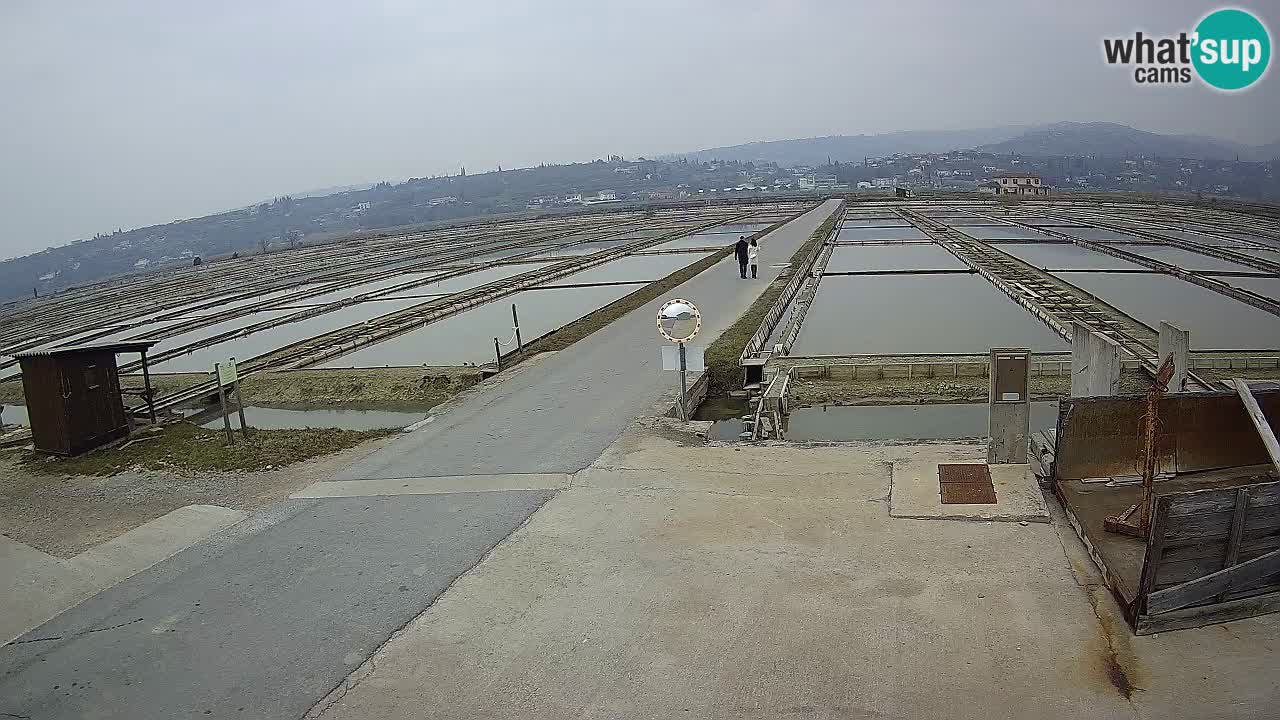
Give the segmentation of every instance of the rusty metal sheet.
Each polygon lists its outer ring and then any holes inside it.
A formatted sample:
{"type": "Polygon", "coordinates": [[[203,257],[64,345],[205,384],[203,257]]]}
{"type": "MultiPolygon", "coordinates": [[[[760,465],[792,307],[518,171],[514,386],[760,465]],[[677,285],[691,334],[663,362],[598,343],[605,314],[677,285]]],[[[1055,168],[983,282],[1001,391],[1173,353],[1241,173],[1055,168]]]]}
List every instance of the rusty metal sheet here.
{"type": "MultiPolygon", "coordinates": [[[[1269,457],[1253,423],[1249,418],[1239,397],[1216,398],[1211,401],[1176,396],[1168,398],[1169,404],[1162,407],[1162,414],[1167,413],[1175,423],[1178,435],[1177,468],[1180,472],[1229,467],[1269,462],[1269,457]]],[[[1280,392],[1271,392],[1257,398],[1272,427],[1280,426],[1280,392]]]]}
{"type": "Polygon", "coordinates": [[[978,483],[965,483],[940,483],[942,504],[995,504],[997,500],[993,486],[989,483],[985,485],[978,483]]]}
{"type": "MultiPolygon", "coordinates": [[[[1172,394],[1161,399],[1157,473],[1182,473],[1266,463],[1270,460],[1236,393],[1212,392],[1172,394]]],[[[1145,408],[1145,397],[1140,395],[1064,399],[1060,404],[1055,453],[1055,479],[1077,479],[1140,474],[1140,429],[1145,408]]],[[[1280,391],[1256,392],[1260,407],[1273,427],[1280,427],[1280,391]]]]}
{"type": "Polygon", "coordinates": [[[939,483],[984,483],[988,485],[992,484],[989,466],[981,463],[971,463],[967,464],[938,464],[939,483]]]}
{"type": "Polygon", "coordinates": [[[991,478],[989,466],[985,464],[939,464],[939,484],[942,504],[993,504],[997,502],[991,478]]]}

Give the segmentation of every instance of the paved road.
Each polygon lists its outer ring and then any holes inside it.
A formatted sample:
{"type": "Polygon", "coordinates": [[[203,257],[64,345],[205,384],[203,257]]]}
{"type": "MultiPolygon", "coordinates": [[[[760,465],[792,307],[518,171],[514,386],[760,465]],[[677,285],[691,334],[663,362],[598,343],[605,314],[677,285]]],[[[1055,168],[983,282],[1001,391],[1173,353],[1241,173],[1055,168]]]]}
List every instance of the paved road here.
{"type": "MultiPolygon", "coordinates": [[[[398,629],[432,603],[446,587],[553,495],[553,490],[460,493],[456,478],[438,494],[294,500],[261,514],[126,581],[68,611],[0,651],[0,718],[300,717],[398,629]]],[[[573,347],[471,395],[422,430],[410,434],[353,467],[341,477],[352,480],[508,473],[574,472],[592,463],[631,420],[649,411],[671,389],[674,378],[660,371],[653,305],[638,310],[573,347]]],[[[757,282],[740,280],[730,258],[675,291],[703,307],[707,340],[715,336],[747,308],[779,270],[768,263],[784,263],[838,205],[831,201],[771,234],[763,244],[763,274],[757,282]]]]}
{"type": "Polygon", "coordinates": [[[394,632],[418,614],[451,583],[551,497],[552,492],[465,493],[289,502],[270,516],[236,528],[236,533],[179,555],[83,603],[0,650],[0,717],[57,718],[298,718],[335,686],[394,632]]]}
{"type": "MultiPolygon", "coordinates": [[[[581,342],[484,393],[470,397],[421,430],[408,435],[340,474],[344,480],[514,473],[573,473],[591,464],[631,421],[645,414],[663,397],[674,394],[676,377],[660,370],[660,344],[654,319],[662,299],[634,311],[581,342]]],[[[833,199],[773,232],[762,243],[761,278],[741,281],[732,256],[672,292],[693,301],[703,313],[703,333],[694,343],[707,344],[738,318],[780,270],[792,255],[839,205],[833,199]]]]}

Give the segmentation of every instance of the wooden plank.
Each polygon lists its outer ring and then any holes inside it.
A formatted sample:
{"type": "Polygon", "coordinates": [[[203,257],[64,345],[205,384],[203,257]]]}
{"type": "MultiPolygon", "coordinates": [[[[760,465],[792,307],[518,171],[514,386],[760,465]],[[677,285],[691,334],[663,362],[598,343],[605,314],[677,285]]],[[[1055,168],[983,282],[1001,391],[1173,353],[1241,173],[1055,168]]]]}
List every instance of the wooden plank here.
{"type": "Polygon", "coordinates": [[[1248,385],[1247,381],[1237,378],[1232,381],[1246,409],[1247,413],[1252,421],[1275,468],[1280,472],[1280,443],[1277,439],[1270,425],[1248,385]]]}
{"type": "MultiPolygon", "coordinates": [[[[1226,550],[1226,541],[1211,539],[1176,546],[1166,543],[1163,557],[1165,564],[1207,558],[1224,559],[1226,550]]],[[[1275,549],[1280,549],[1280,533],[1275,533],[1261,538],[1251,539],[1246,536],[1242,538],[1237,562],[1253,558],[1275,549]]]]}
{"type": "Polygon", "coordinates": [[[1190,581],[1198,579],[1219,571],[1223,569],[1222,556],[1170,562],[1166,553],[1162,562],[1159,573],[1159,579],[1152,591],[1160,590],[1181,585],[1190,581]]]}
{"type": "MultiPolygon", "coordinates": [[[[1176,494],[1179,499],[1171,509],[1170,517],[1174,518],[1210,512],[1229,511],[1234,507],[1234,488],[1216,488],[1176,494]]],[[[1280,505],[1280,482],[1266,482],[1249,485],[1249,506],[1253,508],[1280,505]]]]}
{"type": "MultiPolygon", "coordinates": [[[[1246,509],[1249,505],[1249,493],[1247,488],[1239,488],[1236,492],[1236,505],[1234,509],[1234,515],[1226,547],[1226,551],[1222,566],[1225,569],[1233,566],[1238,562],[1240,549],[1243,538],[1246,509]]],[[[1223,595],[1219,595],[1215,600],[1220,601],[1224,599],[1223,595]]]]}
{"type": "MultiPolygon", "coordinates": [[[[1197,517],[1184,517],[1171,522],[1167,532],[1166,542],[1172,545],[1180,545],[1195,541],[1210,539],[1227,540],[1235,511],[1207,513],[1197,517]]],[[[1261,534],[1270,533],[1280,526],[1280,507],[1269,507],[1252,511],[1246,515],[1244,526],[1246,538],[1256,538],[1261,534]]]]}
{"type": "Polygon", "coordinates": [[[1227,601],[1280,591],[1280,573],[1268,579],[1266,584],[1255,586],[1245,590],[1235,592],[1223,593],[1223,601],[1227,601]]]}
{"type": "Polygon", "coordinates": [[[1280,507],[1254,508],[1251,504],[1245,518],[1244,527],[1244,538],[1249,539],[1255,539],[1275,533],[1280,527],[1280,507]]]}
{"type": "Polygon", "coordinates": [[[1188,582],[1178,586],[1151,593],[1147,598],[1147,613],[1152,615],[1179,609],[1205,600],[1222,592],[1244,589],[1250,583],[1280,572],[1280,549],[1251,560],[1188,582]]]}
{"type": "Polygon", "coordinates": [[[1246,618],[1273,612],[1280,611],[1280,592],[1224,602],[1172,611],[1153,616],[1140,615],[1135,624],[1135,634],[1142,635],[1197,627],[1246,618]]]}
{"type": "Polygon", "coordinates": [[[1163,552],[1166,539],[1170,509],[1173,499],[1169,496],[1156,498],[1148,534],[1147,548],[1140,576],[1137,596],[1134,604],[1140,608],[1145,608],[1147,596],[1155,589],[1163,559],[1163,552]]]}
{"type": "Polygon", "coordinates": [[[1210,558],[1221,560],[1225,555],[1226,543],[1216,538],[1208,538],[1182,545],[1166,544],[1164,555],[1164,563],[1171,563],[1210,558]]]}

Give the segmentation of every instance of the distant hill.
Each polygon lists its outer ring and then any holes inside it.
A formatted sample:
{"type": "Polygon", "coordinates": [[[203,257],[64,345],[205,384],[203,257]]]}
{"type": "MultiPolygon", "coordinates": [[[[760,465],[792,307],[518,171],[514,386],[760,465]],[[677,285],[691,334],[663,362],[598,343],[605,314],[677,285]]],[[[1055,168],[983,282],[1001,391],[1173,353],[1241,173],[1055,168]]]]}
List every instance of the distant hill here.
{"type": "Polygon", "coordinates": [[[861,161],[866,157],[883,157],[900,153],[944,152],[1004,141],[1036,129],[1036,127],[1024,125],[949,131],[905,131],[873,135],[840,135],[824,137],[755,142],[668,155],[664,159],[686,158],[692,161],[704,162],[716,160],[729,161],[773,162],[783,166],[804,165],[823,165],[829,160],[844,162],[861,161]]]}
{"type": "Polygon", "coordinates": [[[1030,126],[1026,125],[947,131],[907,131],[873,135],[848,135],[755,142],[663,156],[702,162],[712,161],[773,162],[785,166],[804,165],[817,166],[832,161],[857,162],[866,157],[887,157],[895,154],[938,153],[962,149],[974,149],[995,154],[1014,153],[1039,156],[1091,156],[1118,157],[1151,156],[1225,160],[1270,160],[1280,157],[1280,141],[1262,146],[1254,146],[1204,135],[1165,135],[1141,130],[1121,124],[1102,122],[1064,122],[1048,125],[1030,126]]]}
{"type": "Polygon", "coordinates": [[[287,249],[300,238],[302,242],[318,242],[360,232],[450,222],[485,216],[535,212],[526,206],[532,198],[611,190],[624,196],[683,185],[718,187],[739,183],[736,168],[709,169],[693,164],[670,164],[653,161],[622,161],[598,161],[565,165],[551,165],[461,176],[410,179],[400,183],[380,182],[371,187],[363,184],[327,195],[324,189],[279,197],[247,207],[207,216],[94,236],[18,258],[0,261],[0,301],[48,294],[124,273],[190,266],[198,256],[204,261],[234,253],[257,253],[287,249]]]}
{"type": "Polygon", "coordinates": [[[1203,159],[1232,160],[1238,156],[1242,160],[1259,160],[1270,159],[1276,155],[1277,144],[1257,147],[1218,138],[1196,135],[1164,135],[1140,130],[1121,124],[1099,122],[1091,123],[1066,122],[1032,129],[1011,138],[978,146],[976,150],[998,154],[1015,153],[1036,156],[1093,156],[1116,157],[1153,156],[1203,159]]]}
{"type": "Polygon", "coordinates": [[[1255,153],[1260,160],[1273,160],[1280,159],[1280,140],[1255,148],[1255,153]]]}

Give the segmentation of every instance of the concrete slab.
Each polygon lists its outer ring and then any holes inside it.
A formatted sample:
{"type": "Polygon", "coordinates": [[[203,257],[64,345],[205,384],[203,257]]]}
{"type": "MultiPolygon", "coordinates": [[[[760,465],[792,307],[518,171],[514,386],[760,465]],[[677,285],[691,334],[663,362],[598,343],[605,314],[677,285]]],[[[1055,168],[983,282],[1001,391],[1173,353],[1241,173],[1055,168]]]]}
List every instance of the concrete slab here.
{"type": "Polygon", "coordinates": [[[0,609],[0,641],[8,642],[37,627],[97,592],[148,568],[179,552],[211,534],[238,522],[248,515],[244,512],[216,506],[192,505],[175,510],[66,561],[47,554],[6,537],[0,535],[0,609]]]}
{"type": "Polygon", "coordinates": [[[992,504],[974,504],[950,505],[942,504],[939,490],[938,467],[939,463],[985,463],[985,456],[975,457],[970,448],[938,447],[908,461],[893,463],[890,499],[890,515],[899,518],[1002,521],[1048,522],[1049,518],[1043,494],[1029,466],[1025,464],[994,464],[989,466],[997,502],[992,504]]]}
{"type": "Polygon", "coordinates": [[[1012,719],[1030,717],[1267,717],[1280,695],[1273,679],[1280,615],[1141,639],[1129,636],[1109,595],[1087,571],[1087,557],[1064,551],[1057,526],[1046,524],[936,522],[889,517],[885,503],[891,465],[937,448],[888,444],[808,447],[762,445],[731,449],[693,444],[657,424],[625,434],[571,489],[562,492],[349,677],[310,716],[331,719],[382,717],[429,718],[697,717],[702,718],[855,717],[1012,719]],[[734,474],[751,476],[763,467],[774,473],[766,494],[743,494],[734,474]],[[827,496],[842,476],[839,496],[827,496]]]}
{"type": "Polygon", "coordinates": [[[1069,716],[1087,709],[1094,718],[1132,718],[1128,702],[1106,680],[1105,655],[1091,607],[1074,583],[1053,529],[1046,525],[939,523],[889,518],[884,503],[891,458],[906,451],[901,447],[817,448],[767,447],[717,455],[719,471],[673,467],[725,449],[684,447],[659,440],[619,459],[631,464],[660,447],[677,489],[620,487],[649,467],[620,472],[619,489],[603,488],[610,469],[592,468],[593,485],[564,491],[359,670],[341,697],[332,697],[317,713],[324,718],[411,717],[457,718],[670,717],[1020,717],[1028,706],[1047,716],[1069,716]],[[771,484],[771,495],[741,494],[732,474],[750,475],[757,467],[786,468],[796,492],[787,494],[781,481],[771,484]],[[808,496],[802,468],[827,468],[821,497],[808,496]],[[828,497],[835,476],[844,478],[837,497],[828,497]]]}
{"type": "Polygon", "coordinates": [[[293,499],[457,493],[462,492],[486,492],[520,490],[555,490],[568,488],[572,479],[571,475],[560,473],[539,474],[535,473],[496,475],[473,475],[318,482],[292,495],[293,499]]]}
{"type": "Polygon", "coordinates": [[[0,640],[0,644],[7,642],[42,623],[94,589],[93,585],[77,571],[67,566],[62,560],[0,534],[0,640]]]}
{"type": "Polygon", "coordinates": [[[68,565],[92,580],[97,587],[106,587],[154,565],[213,533],[241,521],[248,516],[247,512],[213,505],[189,505],[172,511],[93,548],[69,560],[68,565]]]}

